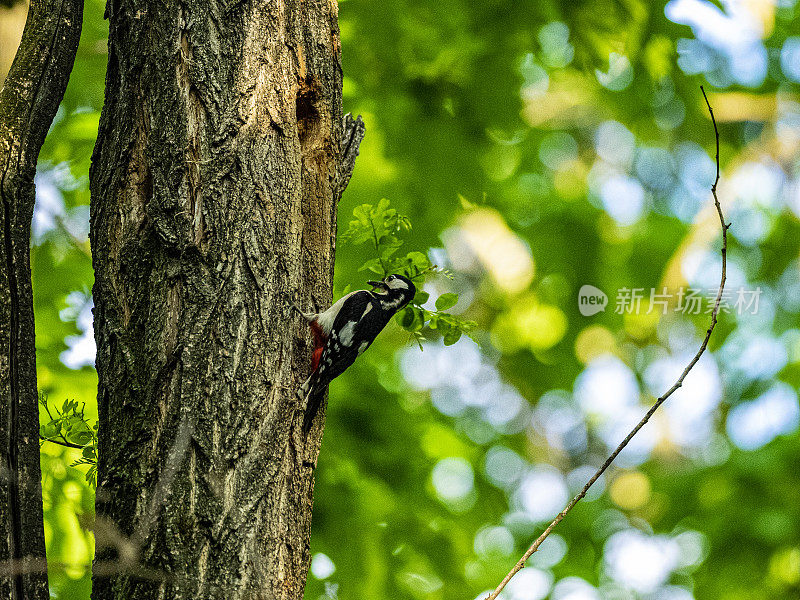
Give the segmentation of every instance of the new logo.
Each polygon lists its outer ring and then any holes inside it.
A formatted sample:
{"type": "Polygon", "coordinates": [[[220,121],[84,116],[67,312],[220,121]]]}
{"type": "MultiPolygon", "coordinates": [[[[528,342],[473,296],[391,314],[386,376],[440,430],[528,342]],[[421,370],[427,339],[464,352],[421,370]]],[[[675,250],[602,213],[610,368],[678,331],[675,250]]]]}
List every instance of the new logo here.
{"type": "Polygon", "coordinates": [[[603,291],[591,285],[583,285],[579,291],[578,297],[579,311],[584,316],[591,316],[605,310],[608,303],[608,297],[603,291]]]}

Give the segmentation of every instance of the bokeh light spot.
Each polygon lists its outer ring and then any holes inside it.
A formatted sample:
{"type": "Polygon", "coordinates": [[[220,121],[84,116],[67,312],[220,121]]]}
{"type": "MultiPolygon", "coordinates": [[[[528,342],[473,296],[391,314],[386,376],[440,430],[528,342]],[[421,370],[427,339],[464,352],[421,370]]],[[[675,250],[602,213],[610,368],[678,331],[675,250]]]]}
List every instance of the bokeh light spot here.
{"type": "Polygon", "coordinates": [[[609,354],[615,354],[616,350],[616,344],[614,336],[609,329],[600,325],[592,325],[583,329],[578,335],[575,342],[575,355],[581,363],[586,364],[599,357],[609,354]]]}
{"type": "Polygon", "coordinates": [[[634,510],[642,507],[650,500],[651,490],[649,479],[643,473],[636,471],[623,473],[616,477],[611,484],[610,489],[610,495],[613,502],[622,509],[629,510],[634,510]]]}

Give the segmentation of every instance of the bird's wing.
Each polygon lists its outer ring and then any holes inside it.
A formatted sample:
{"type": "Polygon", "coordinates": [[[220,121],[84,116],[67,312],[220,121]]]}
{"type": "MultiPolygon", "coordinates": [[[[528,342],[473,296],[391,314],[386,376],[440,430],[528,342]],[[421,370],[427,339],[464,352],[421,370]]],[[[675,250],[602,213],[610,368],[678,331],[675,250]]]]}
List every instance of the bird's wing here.
{"type": "Polygon", "coordinates": [[[372,307],[374,296],[366,290],[359,290],[344,297],[344,302],[336,314],[330,331],[340,332],[346,326],[348,322],[359,322],[368,306],[372,307]]]}
{"type": "Polygon", "coordinates": [[[332,380],[346,370],[366,348],[370,345],[385,323],[381,323],[381,313],[372,294],[365,291],[364,295],[355,296],[343,306],[338,315],[321,357],[319,365],[321,376],[328,381],[332,380]]]}

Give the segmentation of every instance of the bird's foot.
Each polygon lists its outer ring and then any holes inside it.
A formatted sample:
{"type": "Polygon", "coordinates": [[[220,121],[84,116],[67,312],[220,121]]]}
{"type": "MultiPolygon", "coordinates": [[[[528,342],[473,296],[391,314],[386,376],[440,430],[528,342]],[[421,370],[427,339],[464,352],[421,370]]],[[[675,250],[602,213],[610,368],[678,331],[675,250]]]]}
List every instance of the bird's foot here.
{"type": "Polygon", "coordinates": [[[307,313],[300,308],[294,301],[290,301],[289,306],[294,310],[307,321],[310,322],[314,321],[316,317],[316,313],[307,313]]]}

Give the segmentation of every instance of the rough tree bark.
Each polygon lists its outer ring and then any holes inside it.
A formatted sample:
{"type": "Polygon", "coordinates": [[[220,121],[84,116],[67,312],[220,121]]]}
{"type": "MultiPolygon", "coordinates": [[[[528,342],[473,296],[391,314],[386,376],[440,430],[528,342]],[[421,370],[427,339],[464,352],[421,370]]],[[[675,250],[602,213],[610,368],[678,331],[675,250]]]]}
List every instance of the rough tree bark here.
{"type": "Polygon", "coordinates": [[[76,54],[82,21],[82,0],[32,0],[20,46],[0,94],[0,231],[3,240],[0,246],[0,451],[2,458],[0,465],[0,598],[35,600],[49,598],[46,569],[39,456],[39,431],[33,309],[29,254],[30,228],[35,199],[34,178],[39,151],[64,93],[76,54]]]}
{"type": "Polygon", "coordinates": [[[204,598],[300,600],[308,567],[313,475],[321,437],[321,416],[307,440],[301,433],[302,410],[294,393],[309,369],[309,340],[305,325],[290,312],[290,300],[309,305],[312,295],[323,304],[331,298],[337,202],[351,172],[364,124],[342,117],[340,49],[336,0],[276,1],[184,0],[180,2],[108,0],[110,28],[106,97],[91,172],[91,239],[96,279],[94,290],[100,424],[97,517],[93,596],[96,600],[204,598]]]}

